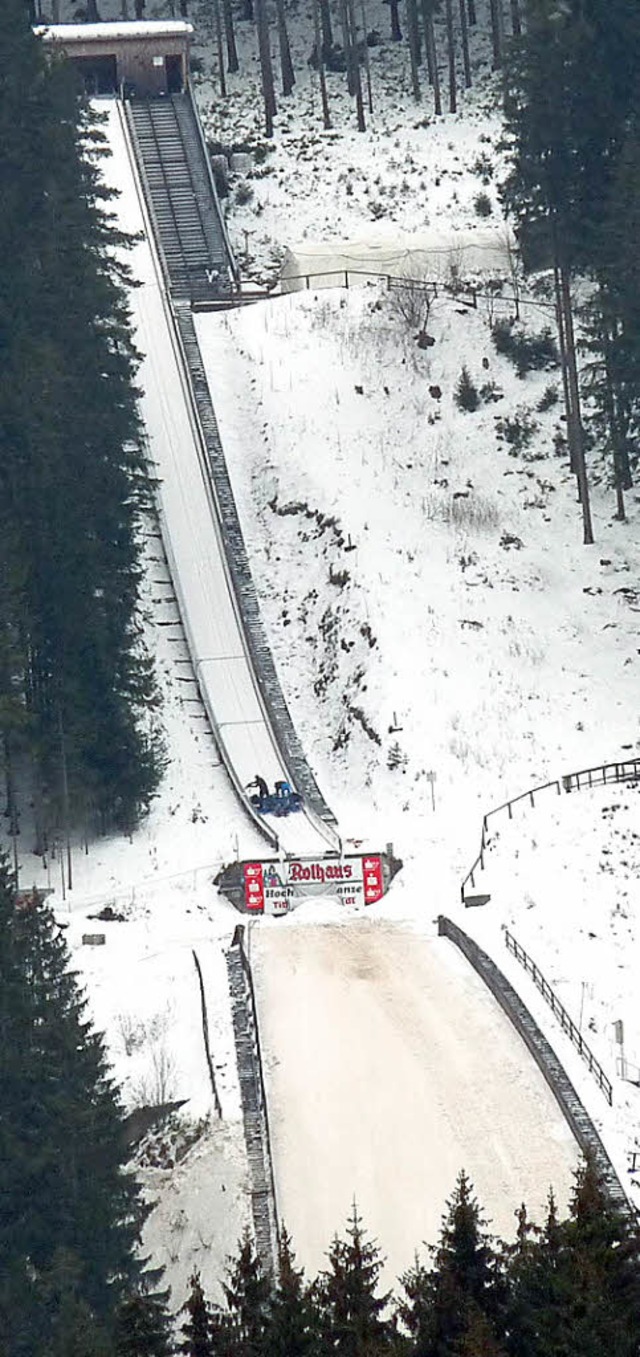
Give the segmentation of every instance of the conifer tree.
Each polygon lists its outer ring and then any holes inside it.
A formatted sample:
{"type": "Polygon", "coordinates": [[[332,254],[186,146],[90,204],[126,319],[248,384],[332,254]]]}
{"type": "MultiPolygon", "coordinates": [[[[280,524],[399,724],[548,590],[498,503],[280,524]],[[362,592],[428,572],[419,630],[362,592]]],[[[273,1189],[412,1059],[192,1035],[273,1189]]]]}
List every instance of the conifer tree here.
{"type": "Polygon", "coordinates": [[[428,1270],[418,1263],[402,1280],[407,1299],[400,1307],[400,1316],[415,1341],[415,1357],[449,1357],[464,1343],[469,1345],[472,1335],[482,1332],[485,1345],[493,1344],[499,1351],[506,1295],[504,1279],[497,1255],[466,1174],[461,1171],[443,1223],[439,1246],[432,1249],[433,1267],[428,1270]]]}
{"type": "Polygon", "coordinates": [[[259,1357],[265,1350],[265,1342],[272,1291],[272,1286],[255,1248],[251,1234],[247,1227],[242,1237],[237,1257],[232,1262],[228,1271],[227,1280],[223,1285],[233,1336],[233,1347],[234,1357],[259,1357]]]}
{"type": "Polygon", "coordinates": [[[232,1357],[234,1351],[231,1327],[225,1316],[214,1312],[205,1297],[199,1274],[195,1272],[190,1280],[190,1291],[181,1313],[186,1316],[182,1326],[183,1340],[179,1350],[188,1357],[232,1357]]]}
{"type": "Polygon", "coordinates": [[[568,1221],[562,1227],[561,1270],[564,1284],[562,1294],[568,1333],[568,1351],[581,1353],[581,1357],[600,1357],[604,1353],[615,1353],[616,1357],[632,1357],[637,1354],[640,1331],[640,1236],[637,1225],[608,1199],[602,1180],[592,1160],[588,1159],[578,1168],[568,1221]]]}
{"type": "Polygon", "coordinates": [[[270,1357],[311,1357],[317,1347],[318,1329],[317,1317],[309,1289],[305,1283],[303,1270],[296,1268],[290,1237],[283,1225],[281,1230],[278,1253],[278,1277],[270,1308],[266,1338],[266,1346],[270,1357]]]}
{"type": "Polygon", "coordinates": [[[60,1295],[78,1297],[98,1320],[108,1317],[118,1299],[141,1273],[133,1251],[143,1217],[136,1181],[124,1169],[123,1113],[107,1067],[102,1041],[86,1018],[86,1003],[69,968],[67,948],[49,909],[36,899],[16,907],[10,872],[5,860],[0,860],[0,1144],[0,1273],[3,1277],[0,1299],[6,1317],[23,1295],[48,1312],[53,1308],[44,1303],[46,1287],[55,1284],[60,1295]],[[66,1286],[60,1285],[62,1258],[66,1286]]]}
{"type": "Polygon", "coordinates": [[[162,1297],[147,1295],[140,1291],[125,1299],[120,1306],[116,1317],[115,1332],[115,1357],[171,1357],[171,1353],[175,1351],[170,1336],[170,1323],[162,1297]]]}
{"type": "Polygon", "coordinates": [[[335,1237],[328,1254],[329,1268],[319,1275],[316,1291],[320,1314],[321,1335],[325,1348],[341,1357],[375,1357],[391,1348],[392,1326],[385,1316],[389,1294],[379,1295],[378,1288],[383,1259],[376,1243],[368,1240],[354,1201],[346,1229],[346,1239],[335,1237]]]}

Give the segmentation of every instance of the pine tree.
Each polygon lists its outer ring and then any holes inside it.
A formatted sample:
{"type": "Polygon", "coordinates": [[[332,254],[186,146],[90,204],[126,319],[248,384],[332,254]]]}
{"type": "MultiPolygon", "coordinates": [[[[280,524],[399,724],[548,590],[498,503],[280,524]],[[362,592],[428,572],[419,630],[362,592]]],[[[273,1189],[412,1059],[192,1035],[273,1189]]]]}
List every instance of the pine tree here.
{"type": "Polygon", "coordinates": [[[389,1294],[378,1294],[378,1284],[384,1261],[376,1243],[367,1240],[355,1202],[346,1229],[346,1239],[335,1237],[328,1254],[329,1268],[319,1275],[316,1291],[320,1314],[322,1340],[326,1348],[340,1357],[375,1357],[391,1348],[392,1325],[383,1317],[389,1301],[389,1294]]]}
{"type": "Polygon", "coordinates": [[[179,1350],[188,1357],[232,1357],[234,1351],[232,1330],[226,1316],[214,1312],[205,1297],[199,1274],[195,1272],[190,1280],[190,1291],[181,1313],[186,1316],[182,1328],[183,1340],[179,1350]]]}
{"type": "Polygon", "coordinates": [[[0,1294],[5,1315],[12,1311],[12,1294],[33,1294],[37,1303],[57,1258],[75,1259],[74,1292],[97,1319],[108,1317],[119,1296],[141,1272],[133,1252],[143,1216],[136,1182],[124,1169],[123,1113],[106,1062],[101,1039],[86,1019],[86,1003],[70,970],[66,946],[49,909],[35,899],[17,908],[6,860],[0,861],[0,1128],[0,1274],[9,1279],[9,1288],[0,1294]]]}
{"type": "Polygon", "coordinates": [[[169,1357],[174,1350],[170,1336],[170,1324],[164,1303],[162,1298],[138,1292],[124,1300],[118,1310],[115,1327],[115,1357],[169,1357]]]}
{"type": "Polygon", "coordinates": [[[474,1334],[482,1333],[485,1346],[489,1352],[492,1343],[500,1351],[506,1290],[499,1259],[466,1175],[461,1171],[443,1223],[439,1245],[433,1249],[433,1267],[429,1270],[419,1264],[401,1279],[407,1299],[400,1307],[400,1315],[414,1340],[415,1357],[448,1357],[459,1350],[461,1344],[469,1345],[474,1334]]]}
{"type": "Polygon", "coordinates": [[[637,1225],[609,1200],[602,1180],[593,1162],[589,1159],[578,1169],[568,1220],[562,1228],[561,1269],[564,1283],[563,1296],[567,1311],[568,1333],[567,1351],[580,1353],[582,1357],[600,1357],[604,1353],[615,1353],[615,1357],[636,1357],[640,1330],[640,1235],[637,1225]]]}
{"type": "Polygon", "coordinates": [[[310,1291],[305,1283],[303,1270],[295,1268],[295,1257],[292,1250],[290,1237],[283,1225],[281,1231],[278,1254],[278,1278],[270,1308],[266,1339],[266,1347],[270,1357],[312,1357],[317,1345],[318,1329],[317,1316],[310,1291]]]}
{"type": "Polygon", "coordinates": [[[236,1357],[258,1357],[265,1352],[265,1336],[267,1331],[269,1310],[272,1294],[272,1286],[254,1246],[250,1231],[246,1229],[241,1240],[237,1257],[231,1264],[223,1288],[234,1337],[233,1350],[236,1357]]]}

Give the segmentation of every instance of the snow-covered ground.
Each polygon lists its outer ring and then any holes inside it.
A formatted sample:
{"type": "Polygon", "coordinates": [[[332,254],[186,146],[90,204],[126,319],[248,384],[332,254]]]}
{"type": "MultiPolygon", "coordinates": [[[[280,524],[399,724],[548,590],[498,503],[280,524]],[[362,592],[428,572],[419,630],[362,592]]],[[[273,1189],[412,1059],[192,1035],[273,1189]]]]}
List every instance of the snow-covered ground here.
{"type": "Polygon", "coordinates": [[[464,1165],[497,1235],[512,1238],[515,1206],[525,1199],[534,1219],[541,1220],[551,1184],[561,1211],[566,1208],[577,1158],[576,1144],[543,1078],[492,996],[451,943],[387,921],[362,919],[349,926],[312,923],[309,907],[288,919],[252,929],[251,954],[256,986],[269,1109],[278,1212],[295,1240],[298,1259],[314,1276],[324,1265],[327,1242],[347,1218],[353,1200],[386,1255],[385,1285],[391,1286],[412,1264],[416,1248],[438,1237],[443,1205],[442,1185],[452,1183],[464,1165]]]}
{"type": "MultiPolygon", "coordinates": [[[[640,1066],[640,1031],[635,994],[640,934],[637,897],[638,793],[627,786],[544,798],[491,822],[492,845],[478,889],[492,893],[486,909],[462,911],[458,886],[479,850],[482,813],[549,777],[638,753],[638,495],[628,496],[629,522],[615,522],[613,498],[593,456],[595,547],[585,548],[565,451],[556,452],[560,405],[539,409],[547,387],[561,388],[558,370],[519,379],[490,343],[488,302],[472,312],[440,296],[428,320],[434,346],[421,350],[396,300],[376,283],[359,290],[279,297],[239,313],[200,319],[200,335],[268,633],[303,745],[345,835],[379,848],[391,839],[405,866],[387,898],[354,921],[367,946],[383,920],[422,934],[441,912],[453,915],[496,957],[555,1045],[638,1205],[640,1192],[631,1175],[640,1092],[618,1077],[620,1049],[612,1024],[622,1018],[628,1073],[640,1066]],[[502,922],[516,934],[557,990],[615,1084],[611,1110],[526,975],[503,947],[502,922]],[[452,393],[464,363],[485,396],[476,413],[458,411],[452,393]],[[519,453],[506,440],[514,422],[532,432],[519,453]]],[[[211,1291],[249,1213],[223,953],[238,917],[211,885],[220,864],[254,853],[259,840],[235,801],[203,719],[157,538],[148,538],[147,633],[159,667],[171,764],[147,822],[132,837],[74,846],[74,888],[62,898],[58,861],[46,868],[29,853],[26,806],[20,843],[23,884],[49,884],[130,1108],[160,1078],[171,1099],[187,1099],[179,1164],[170,1143],[158,1154],[169,1167],[143,1170],[159,1204],[147,1226],[147,1244],[166,1266],[177,1306],[194,1264],[211,1291]],[[210,1029],[225,1121],[215,1125],[201,1036],[193,947],[205,970],[210,1029]],[[123,919],[104,923],[91,918],[108,902],[123,919]],[[82,945],[83,933],[105,932],[105,946],[82,945]]],[[[346,240],[402,231],[467,231],[477,220],[476,195],[488,193],[497,227],[498,120],[489,107],[490,76],[464,97],[461,115],[437,120],[411,100],[404,48],[376,52],[376,112],[367,133],[359,135],[339,77],[331,77],[334,131],[323,134],[312,76],[297,38],[298,87],[278,121],[274,152],[232,180],[228,219],[233,239],[253,278],[273,278],[286,248],[305,240],[346,240]]],[[[204,1],[191,7],[205,69],[196,86],[210,134],[231,143],[260,141],[254,55],[248,25],[239,24],[242,63],[225,105],[213,100],[213,60],[204,1]]],[[[441,1211],[457,1171],[472,1161],[445,1165],[427,1223],[405,1240],[409,1256],[441,1211]]],[[[351,953],[351,915],[321,901],[305,908],[305,922],[341,924],[351,953]]],[[[280,940],[298,937],[296,917],[267,936],[278,965],[280,940]]],[[[400,1258],[405,1242],[386,1238],[381,1218],[380,1245],[400,1258]]],[[[349,1203],[337,1203],[327,1234],[341,1228],[349,1203]]],[[[548,315],[527,305],[525,323],[538,330],[548,315]]],[[[120,0],[99,0],[103,17],[120,17],[120,0]]],[[[370,22],[387,32],[389,9],[380,5],[370,22]]],[[[351,1193],[336,1146],[335,1180],[351,1193]]],[[[146,13],[165,15],[171,6],[149,1],[146,13]]],[[[452,958],[465,990],[476,984],[452,958]]],[[[522,1078],[535,1078],[522,1054],[522,1078]]]]}

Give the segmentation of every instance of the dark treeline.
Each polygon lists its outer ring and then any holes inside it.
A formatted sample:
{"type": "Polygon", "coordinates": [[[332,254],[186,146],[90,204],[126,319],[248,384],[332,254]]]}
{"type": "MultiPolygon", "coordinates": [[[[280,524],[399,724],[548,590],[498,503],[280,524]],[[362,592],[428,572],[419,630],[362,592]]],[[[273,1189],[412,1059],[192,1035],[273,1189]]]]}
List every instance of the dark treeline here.
{"type": "Polygon", "coordinates": [[[18,789],[34,802],[39,852],[71,822],[131,824],[147,803],[160,774],[158,741],[145,732],[156,697],[151,667],[139,635],[140,523],[151,494],[134,386],[137,357],[132,342],[125,292],[126,270],[112,256],[118,238],[107,221],[107,204],[99,183],[99,143],[67,65],[45,62],[42,46],[30,30],[27,0],[4,0],[0,8],[0,45],[3,55],[0,77],[0,401],[0,735],[5,768],[10,829],[17,833],[18,789]]]}
{"type": "Polygon", "coordinates": [[[159,1274],[147,1269],[138,1252],[145,1213],[136,1180],[128,1167],[123,1112],[100,1039],[87,1019],[86,1001],[69,969],[69,954],[49,909],[40,902],[16,896],[7,862],[0,863],[0,1357],[202,1357],[517,1357],[636,1357],[640,1341],[640,1236],[630,1217],[612,1207],[590,1162],[579,1168],[567,1219],[560,1219],[551,1193],[543,1225],[533,1226],[523,1205],[514,1214],[515,1242],[506,1244],[491,1235],[465,1173],[461,1171],[445,1213],[438,1243],[417,1257],[392,1297],[379,1286],[384,1256],[363,1228],[355,1204],[343,1238],[336,1236],[328,1248],[326,1268],[310,1282],[296,1263],[291,1241],[282,1228],[276,1280],[272,1282],[247,1232],[221,1280],[224,1305],[211,1306],[198,1276],[193,1277],[188,1299],[174,1322],[170,1318],[159,1274]]]}
{"type": "MultiPolygon", "coordinates": [[[[521,32],[521,0],[453,0],[391,0],[384,26],[380,22],[379,8],[371,5],[370,0],[312,0],[309,28],[310,62],[318,73],[324,127],[332,126],[332,79],[341,77],[354,101],[358,129],[366,131],[368,113],[374,113],[375,91],[369,52],[390,42],[406,45],[412,94],[418,103],[426,97],[436,114],[457,111],[459,87],[469,88],[477,71],[486,64],[487,38],[493,70],[502,67],[509,38],[521,32]]],[[[289,18],[298,8],[284,0],[241,0],[235,7],[230,0],[208,0],[215,33],[220,93],[227,95],[227,76],[240,70],[235,27],[245,21],[255,25],[264,101],[266,136],[272,136],[280,96],[288,97],[295,87],[296,77],[288,31],[289,18]],[[274,70],[273,54],[277,53],[278,71],[274,70]]]]}
{"type": "Polygon", "coordinates": [[[0,1357],[121,1357],[145,1349],[128,1346],[131,1334],[140,1328],[142,1311],[146,1330],[159,1334],[168,1329],[162,1297],[148,1293],[154,1277],[145,1274],[135,1252],[145,1215],[135,1177],[127,1171],[123,1113],[101,1042],[86,1017],[86,1001],[69,969],[69,952],[49,910],[36,900],[17,902],[8,863],[0,859],[0,1357]]]}
{"type": "Polygon", "coordinates": [[[383,1258],[377,1245],[368,1239],[354,1205],[344,1238],[336,1237],[328,1250],[326,1269],[309,1284],[296,1264],[288,1234],[282,1230],[276,1282],[269,1283],[247,1235],[223,1282],[224,1309],[209,1306],[199,1276],[193,1276],[177,1351],[192,1357],[378,1357],[548,1357],[633,1357],[640,1343],[640,1240],[636,1229],[608,1203],[592,1165],[587,1163],[578,1170],[568,1217],[560,1221],[552,1193],[543,1226],[533,1226],[523,1205],[518,1211],[516,1241],[508,1245],[491,1236],[466,1175],[461,1171],[443,1221],[439,1242],[400,1279],[399,1296],[382,1293],[379,1284],[383,1258]]]}
{"type": "Polygon", "coordinates": [[[631,487],[637,452],[640,406],[640,269],[637,246],[640,207],[640,8],[635,0],[568,0],[560,6],[553,0],[525,0],[523,34],[510,45],[505,76],[505,114],[511,171],[504,187],[505,205],[514,218],[525,264],[531,269],[552,268],[563,369],[569,450],[582,504],[585,543],[593,540],[585,459],[589,448],[581,407],[581,394],[589,396],[590,434],[608,449],[619,518],[625,517],[624,492],[631,487]],[[582,392],[577,372],[572,281],[577,275],[588,284],[589,301],[580,314],[586,341],[582,392]]]}

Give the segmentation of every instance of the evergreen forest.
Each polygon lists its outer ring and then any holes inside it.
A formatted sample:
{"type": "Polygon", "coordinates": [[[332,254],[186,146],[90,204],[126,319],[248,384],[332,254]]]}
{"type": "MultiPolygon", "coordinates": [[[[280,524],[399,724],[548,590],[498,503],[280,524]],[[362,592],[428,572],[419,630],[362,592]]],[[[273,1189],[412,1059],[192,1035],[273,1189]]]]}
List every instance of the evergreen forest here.
{"type": "Polygon", "coordinates": [[[0,9],[0,197],[0,621],[0,730],[4,758],[9,826],[15,844],[21,795],[33,800],[38,851],[43,852],[74,823],[89,831],[110,825],[129,828],[149,803],[163,766],[161,744],[153,724],[157,697],[151,663],[141,638],[140,601],[142,528],[152,493],[136,399],[135,375],[138,359],[132,341],[127,304],[128,271],[114,247],[125,245],[108,221],[108,202],[98,174],[103,148],[67,63],[45,61],[42,46],[30,28],[30,7],[22,0],[5,0],[0,9]]]}

